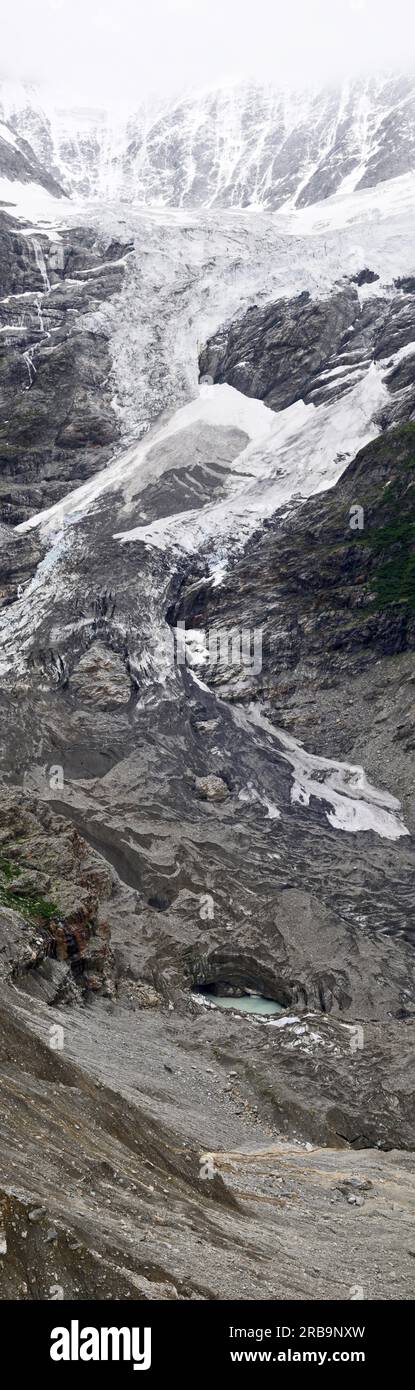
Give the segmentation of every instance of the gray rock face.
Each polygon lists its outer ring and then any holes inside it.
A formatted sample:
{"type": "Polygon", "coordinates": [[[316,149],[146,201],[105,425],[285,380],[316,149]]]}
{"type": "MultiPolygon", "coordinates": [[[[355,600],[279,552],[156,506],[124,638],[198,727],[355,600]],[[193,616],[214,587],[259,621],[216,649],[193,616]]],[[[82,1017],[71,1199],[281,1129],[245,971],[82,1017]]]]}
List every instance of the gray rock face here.
{"type": "Polygon", "coordinates": [[[12,602],[23,589],[26,584],[31,578],[42,556],[43,550],[38,537],[34,533],[24,536],[18,535],[14,529],[9,526],[0,525],[0,608],[12,602]]]}
{"type": "MultiPolygon", "coordinates": [[[[298,399],[316,405],[332,401],[353,388],[365,372],[370,359],[381,360],[403,348],[415,340],[415,302],[413,296],[401,289],[392,300],[379,294],[361,305],[356,288],[351,284],[340,288],[324,301],[311,298],[305,291],[293,300],[280,299],[266,307],[252,307],[239,320],[221,328],[200,354],[200,377],[207,375],[215,382],[226,382],[249,396],[261,399],[274,410],[284,409],[298,399]]],[[[393,391],[413,386],[413,363],[407,359],[387,379],[393,391]]],[[[368,275],[378,278],[374,272],[363,271],[364,283],[368,283],[368,275]]],[[[406,395],[405,419],[409,414],[406,395]]]]}
{"type": "Polygon", "coordinates": [[[0,428],[0,514],[2,521],[15,525],[37,510],[56,501],[68,489],[100,469],[119,436],[119,423],[114,405],[114,389],[111,377],[112,364],[105,323],[87,327],[87,315],[100,314],[107,300],[120,292],[129,246],[121,243],[103,243],[91,230],[76,229],[63,235],[58,247],[44,235],[22,236],[15,220],[3,215],[0,226],[2,269],[0,385],[3,422],[0,428]]]}

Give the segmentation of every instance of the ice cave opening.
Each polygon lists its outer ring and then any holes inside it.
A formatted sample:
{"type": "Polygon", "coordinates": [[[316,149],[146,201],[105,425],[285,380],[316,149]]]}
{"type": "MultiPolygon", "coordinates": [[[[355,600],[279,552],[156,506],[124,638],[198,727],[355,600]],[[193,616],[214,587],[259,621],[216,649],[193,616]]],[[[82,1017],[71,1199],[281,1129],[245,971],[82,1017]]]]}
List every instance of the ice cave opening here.
{"type": "Polygon", "coordinates": [[[207,1002],[216,1007],[261,1015],[270,1015],[282,1013],[286,1006],[253,990],[248,990],[243,993],[220,992],[214,984],[197,991],[203,995],[207,1002]]]}

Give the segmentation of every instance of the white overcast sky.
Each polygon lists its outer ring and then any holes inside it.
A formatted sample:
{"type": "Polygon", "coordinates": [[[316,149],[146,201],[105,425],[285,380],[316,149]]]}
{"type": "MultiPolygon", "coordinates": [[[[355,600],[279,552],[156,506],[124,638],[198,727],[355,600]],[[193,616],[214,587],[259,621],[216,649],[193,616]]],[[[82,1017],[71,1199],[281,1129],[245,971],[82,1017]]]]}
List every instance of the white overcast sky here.
{"type": "Polygon", "coordinates": [[[140,103],[142,98],[154,94],[171,94],[186,89],[219,83],[224,80],[252,78],[299,85],[310,82],[333,81],[349,73],[415,67],[415,0],[198,0],[90,0],[2,0],[0,74],[18,80],[47,83],[64,103],[74,100],[86,104],[140,103]]]}

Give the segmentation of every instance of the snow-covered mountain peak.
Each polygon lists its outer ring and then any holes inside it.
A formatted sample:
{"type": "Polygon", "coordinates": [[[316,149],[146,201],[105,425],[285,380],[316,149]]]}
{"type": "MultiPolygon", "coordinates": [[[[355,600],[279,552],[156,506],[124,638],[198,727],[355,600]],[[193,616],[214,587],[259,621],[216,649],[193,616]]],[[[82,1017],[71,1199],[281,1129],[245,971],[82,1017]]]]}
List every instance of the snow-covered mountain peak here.
{"type": "Polygon", "coordinates": [[[413,170],[415,159],[415,78],[392,75],[344,82],[341,86],[296,90],[231,80],[220,87],[189,93],[160,104],[155,101],[139,104],[136,110],[61,109],[38,89],[6,84],[0,91],[0,115],[17,136],[26,140],[45,169],[71,194],[90,198],[115,197],[140,204],[183,207],[254,208],[271,211],[281,208],[306,207],[338,193],[371,186],[413,170]]]}

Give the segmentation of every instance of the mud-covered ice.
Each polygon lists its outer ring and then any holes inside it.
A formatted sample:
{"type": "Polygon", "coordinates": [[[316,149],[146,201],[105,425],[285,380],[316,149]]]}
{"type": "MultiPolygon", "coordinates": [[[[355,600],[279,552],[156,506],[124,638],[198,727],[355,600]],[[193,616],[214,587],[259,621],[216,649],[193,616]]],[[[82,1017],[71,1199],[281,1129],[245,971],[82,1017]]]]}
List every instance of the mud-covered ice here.
{"type": "Polygon", "coordinates": [[[409,833],[403,822],[399,800],[387,791],[375,788],[369,781],[362,767],[308,753],[292,736],[274,727],[270,720],[253,703],[247,707],[232,706],[233,717],[241,728],[253,729],[270,737],[278,743],[283,758],[291,764],[293,771],[291,801],[308,808],[312,797],[326,803],[330,808],[326,813],[327,819],[334,828],[349,832],[372,831],[383,838],[395,840],[409,833]]]}

